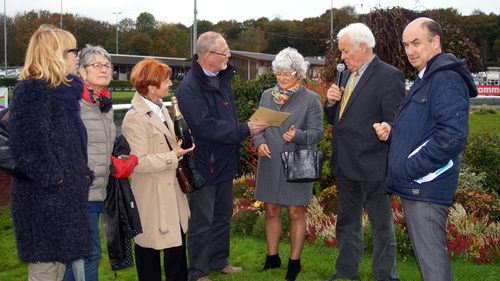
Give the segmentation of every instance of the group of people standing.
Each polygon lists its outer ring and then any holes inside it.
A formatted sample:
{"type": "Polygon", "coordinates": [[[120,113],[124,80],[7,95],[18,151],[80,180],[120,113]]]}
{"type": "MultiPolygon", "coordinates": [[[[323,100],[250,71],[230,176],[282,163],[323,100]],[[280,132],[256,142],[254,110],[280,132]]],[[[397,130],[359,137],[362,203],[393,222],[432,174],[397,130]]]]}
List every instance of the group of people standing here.
{"type": "MultiPolygon", "coordinates": [[[[322,106],[319,96],[302,85],[301,80],[306,77],[309,64],[297,50],[287,47],[279,53],[271,64],[278,84],[262,93],[259,106],[292,114],[282,125],[270,127],[267,123],[239,120],[230,83],[237,71],[228,61],[231,56],[229,47],[221,34],[210,31],[199,36],[191,68],[175,92],[180,109],[190,128],[194,143],[190,149],[183,149],[174,132],[174,124],[161,100],[169,95],[172,71],[169,66],[151,58],[140,61],[132,70],[131,80],[137,90],[122,124],[122,132],[138,162],[132,172],[132,189],[141,219],[142,233],[136,236],[134,250],[138,280],[162,280],[162,260],[166,280],[210,281],[210,270],[231,274],[244,270],[229,263],[230,223],[233,212],[233,180],[241,175],[240,142],[251,135],[259,158],[254,198],[265,203],[265,229],[267,249],[263,270],[279,268],[282,262],[279,253],[282,207],[286,206],[290,223],[290,252],[285,280],[294,281],[302,269],[300,258],[306,235],[305,207],[312,199],[312,183],[292,183],[286,181],[279,153],[300,147],[314,149],[323,135],[323,115],[333,125],[331,167],[339,193],[338,216],[336,230],[339,248],[334,275],[324,280],[359,279],[359,265],[363,258],[362,211],[366,210],[372,226],[373,252],[372,273],[377,280],[399,280],[396,264],[396,244],[390,194],[401,196],[410,236],[424,280],[453,280],[447,251],[445,226],[447,210],[456,189],[461,155],[466,142],[469,98],[478,94],[465,63],[442,51],[443,33],[439,24],[430,18],[419,18],[407,24],[402,40],[410,63],[419,70],[419,77],[406,95],[402,72],[379,59],[373,51],[376,43],[372,31],[362,23],[351,24],[338,32],[338,46],[347,67],[340,81],[328,88],[326,102],[322,106]],[[180,190],[176,175],[179,159],[189,153],[193,155],[198,170],[206,181],[204,187],[187,195],[180,190]]],[[[98,280],[97,268],[102,253],[99,238],[99,215],[103,212],[115,133],[111,94],[107,89],[112,73],[111,57],[102,47],[89,45],[79,54],[75,38],[68,32],[49,26],[41,26],[31,38],[21,79],[14,90],[10,115],[11,146],[19,166],[27,176],[13,179],[11,206],[19,257],[24,262],[30,263],[28,280],[98,280]],[[78,60],[80,78],[76,75],[78,60]]]]}

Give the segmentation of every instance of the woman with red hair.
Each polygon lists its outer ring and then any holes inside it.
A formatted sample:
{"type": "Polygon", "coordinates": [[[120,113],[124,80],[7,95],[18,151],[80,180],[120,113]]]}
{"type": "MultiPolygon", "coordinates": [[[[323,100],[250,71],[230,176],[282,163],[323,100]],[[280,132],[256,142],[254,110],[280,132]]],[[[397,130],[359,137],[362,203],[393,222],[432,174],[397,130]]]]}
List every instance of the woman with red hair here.
{"type": "Polygon", "coordinates": [[[167,65],[151,58],[146,58],[138,63],[133,69],[131,75],[131,80],[137,90],[131,102],[132,108],[127,112],[122,125],[122,133],[130,144],[131,154],[137,155],[139,162],[132,175],[132,188],[140,215],[143,232],[135,237],[135,255],[138,280],[161,281],[161,266],[160,251],[164,250],[164,267],[166,279],[178,281],[187,280],[187,268],[185,240],[190,212],[186,195],[181,191],[176,176],[176,170],[179,158],[194,149],[194,145],[189,149],[185,150],[181,148],[181,141],[177,142],[174,131],[174,125],[161,99],[169,96],[169,88],[172,84],[170,78],[172,71],[167,65]]]}

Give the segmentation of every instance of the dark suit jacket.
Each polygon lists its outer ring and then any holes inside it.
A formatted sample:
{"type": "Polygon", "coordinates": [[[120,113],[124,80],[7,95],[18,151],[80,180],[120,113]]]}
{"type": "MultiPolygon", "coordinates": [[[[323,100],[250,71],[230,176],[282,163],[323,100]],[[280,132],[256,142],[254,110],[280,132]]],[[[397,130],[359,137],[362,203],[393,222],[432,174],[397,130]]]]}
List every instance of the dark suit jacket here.
{"type": "MultiPolygon", "coordinates": [[[[358,181],[384,181],[386,176],[389,145],[379,140],[373,128],[374,123],[385,121],[390,123],[394,120],[396,108],[404,96],[405,92],[405,82],[403,73],[397,69],[380,60],[376,55],[357,83],[346,106],[341,121],[338,120],[338,113],[341,101],[332,106],[325,105],[325,116],[327,121],[333,125],[332,134],[332,144],[331,167],[333,176],[337,176],[340,170],[347,179],[358,181]]],[[[350,71],[346,69],[339,85],[345,86],[350,75],[350,71]]]]}

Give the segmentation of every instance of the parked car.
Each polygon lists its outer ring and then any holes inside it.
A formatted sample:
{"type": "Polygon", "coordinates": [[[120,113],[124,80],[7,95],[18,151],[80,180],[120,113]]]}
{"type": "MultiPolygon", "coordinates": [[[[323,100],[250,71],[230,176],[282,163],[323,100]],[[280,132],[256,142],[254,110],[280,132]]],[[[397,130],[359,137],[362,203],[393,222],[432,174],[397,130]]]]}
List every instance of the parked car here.
{"type": "Polygon", "coordinates": [[[5,78],[6,76],[6,74],[4,70],[0,70],[0,78],[5,78]]]}
{"type": "Polygon", "coordinates": [[[12,69],[7,71],[7,77],[10,78],[20,78],[20,71],[21,73],[20,69],[12,69]]]}

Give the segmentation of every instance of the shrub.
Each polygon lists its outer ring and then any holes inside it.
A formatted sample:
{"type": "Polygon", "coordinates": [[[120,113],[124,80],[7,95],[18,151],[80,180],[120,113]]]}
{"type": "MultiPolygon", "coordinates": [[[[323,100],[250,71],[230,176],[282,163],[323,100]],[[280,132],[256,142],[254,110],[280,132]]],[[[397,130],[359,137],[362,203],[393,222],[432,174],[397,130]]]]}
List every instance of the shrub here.
{"type": "Polygon", "coordinates": [[[482,133],[474,133],[469,135],[468,139],[468,143],[464,151],[463,162],[465,165],[469,166],[472,171],[479,172],[484,172],[486,176],[484,182],[484,191],[492,191],[499,194],[500,190],[500,166],[500,135],[497,133],[482,133]]]}
{"type": "MultiPolygon", "coordinates": [[[[265,240],[266,239],[265,232],[265,213],[259,215],[256,221],[252,231],[251,236],[256,238],[265,240]]],[[[283,205],[281,215],[280,217],[282,226],[282,240],[288,240],[289,238],[289,231],[290,225],[288,217],[288,211],[285,205],[284,207],[283,205]]]]}
{"type": "Polygon", "coordinates": [[[254,210],[246,209],[247,210],[242,210],[234,215],[232,219],[231,226],[231,231],[233,234],[240,235],[250,235],[252,232],[258,217],[254,210]]]}
{"type": "Polygon", "coordinates": [[[6,87],[11,89],[14,88],[14,87],[19,80],[16,78],[0,78],[0,87],[6,87]]]}
{"type": "Polygon", "coordinates": [[[338,203],[338,192],[337,188],[335,184],[334,184],[329,187],[323,189],[319,196],[319,201],[324,210],[325,213],[332,213],[336,214],[337,213],[338,203]]]}
{"type": "Polygon", "coordinates": [[[326,212],[320,203],[318,196],[313,196],[311,204],[306,206],[305,213],[306,220],[307,238],[306,238],[308,243],[323,243],[329,247],[333,247],[337,246],[338,242],[336,238],[335,226],[336,224],[336,216],[332,213],[326,212]]]}
{"type": "Polygon", "coordinates": [[[496,111],[492,108],[487,106],[487,105],[483,105],[480,107],[475,109],[471,109],[471,113],[476,114],[496,114],[496,111]]]}
{"type": "Polygon", "coordinates": [[[464,207],[460,204],[455,203],[450,209],[447,227],[448,232],[447,239],[448,249],[450,256],[460,256],[466,260],[472,259],[478,264],[491,262],[496,259],[500,258],[500,223],[491,222],[487,214],[481,218],[477,218],[474,214],[468,213],[464,207]]]}
{"type": "Polygon", "coordinates": [[[454,203],[460,204],[469,213],[477,220],[487,216],[494,222],[500,222],[500,196],[495,193],[489,193],[485,191],[471,188],[458,189],[454,198],[454,203]]]}
{"type": "Polygon", "coordinates": [[[131,90],[135,88],[134,87],[131,81],[127,80],[111,80],[109,85],[107,87],[115,91],[119,90],[123,91],[124,90],[128,90],[133,91],[131,90]]]}
{"type": "Polygon", "coordinates": [[[467,165],[463,164],[461,167],[459,177],[457,188],[458,189],[467,189],[465,188],[474,189],[482,189],[485,181],[486,179],[486,173],[484,172],[477,172],[475,171],[467,165]]]}

